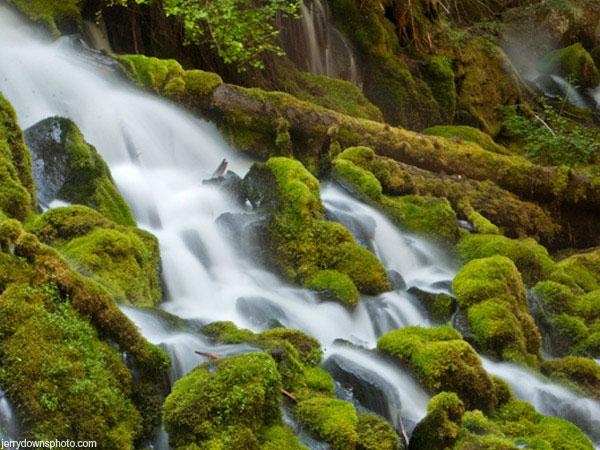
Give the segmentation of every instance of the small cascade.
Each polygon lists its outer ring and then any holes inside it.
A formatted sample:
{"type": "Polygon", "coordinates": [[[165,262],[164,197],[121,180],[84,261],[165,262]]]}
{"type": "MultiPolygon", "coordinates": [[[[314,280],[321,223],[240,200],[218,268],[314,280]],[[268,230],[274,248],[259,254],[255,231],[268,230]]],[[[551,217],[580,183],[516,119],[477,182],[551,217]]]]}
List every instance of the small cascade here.
{"type": "Polygon", "coordinates": [[[504,362],[495,362],[482,356],[483,366],[487,372],[504,380],[510,385],[516,397],[531,404],[542,414],[562,418],[571,422],[579,427],[594,441],[596,446],[600,448],[600,402],[579,396],[567,388],[552,382],[518,365],[504,362]]]}
{"type": "Polygon", "coordinates": [[[17,421],[13,409],[4,392],[0,390],[0,441],[13,440],[17,438],[19,434],[17,421]]]}
{"type": "Polygon", "coordinates": [[[359,84],[360,78],[353,50],[346,38],[333,25],[328,5],[324,0],[305,0],[300,7],[300,15],[299,19],[284,18],[280,19],[279,26],[284,49],[292,61],[302,70],[310,72],[316,75],[324,75],[349,81],[355,84],[359,84]]]}

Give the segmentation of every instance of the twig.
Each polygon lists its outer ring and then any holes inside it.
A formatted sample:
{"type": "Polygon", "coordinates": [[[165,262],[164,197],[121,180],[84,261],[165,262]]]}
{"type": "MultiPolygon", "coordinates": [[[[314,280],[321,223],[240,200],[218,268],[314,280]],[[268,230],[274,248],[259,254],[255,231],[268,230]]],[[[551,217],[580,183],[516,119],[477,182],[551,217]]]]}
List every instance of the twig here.
{"type": "Polygon", "coordinates": [[[298,401],[295,396],[288,391],[284,389],[281,389],[281,393],[287,398],[294,402],[294,403],[298,403],[298,401]]]}
{"type": "Polygon", "coordinates": [[[399,414],[398,419],[398,421],[405,447],[407,450],[409,446],[409,439],[405,428],[402,419],[402,418],[399,414]]]}
{"type": "Polygon", "coordinates": [[[544,125],[553,136],[556,136],[556,134],[554,130],[540,117],[536,114],[534,114],[534,117],[544,125]]]}

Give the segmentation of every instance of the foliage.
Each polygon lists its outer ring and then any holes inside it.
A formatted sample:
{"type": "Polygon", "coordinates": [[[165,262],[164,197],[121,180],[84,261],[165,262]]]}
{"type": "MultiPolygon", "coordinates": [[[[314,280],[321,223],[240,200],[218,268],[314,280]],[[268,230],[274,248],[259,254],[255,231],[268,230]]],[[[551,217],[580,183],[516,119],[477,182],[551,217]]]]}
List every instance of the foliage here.
{"type": "Polygon", "coordinates": [[[208,40],[217,51],[224,62],[229,64],[236,63],[241,71],[248,67],[263,68],[265,64],[258,58],[266,53],[273,53],[277,55],[283,55],[283,51],[274,41],[278,34],[274,21],[278,14],[295,16],[300,4],[299,0],[263,0],[259,1],[239,0],[217,0],[201,2],[194,0],[165,0],[164,9],[167,15],[177,15],[183,19],[186,39],[188,43],[198,43],[208,40]]]}
{"type": "Polygon", "coordinates": [[[505,128],[508,136],[523,143],[523,149],[531,158],[540,163],[554,165],[564,165],[572,167],[593,162],[600,154],[600,131],[594,128],[581,126],[563,116],[552,106],[542,101],[544,106],[542,119],[535,115],[526,115],[514,107],[503,107],[505,128]]]}

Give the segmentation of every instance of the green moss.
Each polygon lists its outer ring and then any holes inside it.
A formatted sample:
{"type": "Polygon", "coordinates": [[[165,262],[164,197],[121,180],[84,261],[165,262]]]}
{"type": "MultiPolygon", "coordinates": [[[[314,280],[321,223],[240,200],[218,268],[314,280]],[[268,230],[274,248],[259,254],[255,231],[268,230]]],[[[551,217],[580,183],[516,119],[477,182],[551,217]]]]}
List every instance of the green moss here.
{"type": "Polygon", "coordinates": [[[450,320],[456,309],[456,301],[452,296],[444,293],[438,293],[436,294],[412,288],[408,292],[416,297],[427,311],[430,318],[439,323],[445,323],[450,320]]]}
{"type": "Polygon", "coordinates": [[[318,367],[306,367],[304,371],[305,380],[306,386],[311,391],[320,393],[325,394],[334,395],[334,383],[333,379],[329,373],[322,369],[318,367]]]}
{"type": "Polygon", "coordinates": [[[533,319],[528,313],[525,290],[519,273],[512,261],[504,256],[493,256],[488,258],[476,259],[464,266],[453,281],[453,289],[460,305],[465,309],[476,346],[482,351],[500,359],[517,361],[535,365],[540,349],[541,338],[533,319]]]}
{"type": "Polygon", "coordinates": [[[208,442],[220,442],[224,444],[240,438],[240,433],[246,434],[244,440],[248,449],[256,448],[262,428],[280,423],[279,405],[280,401],[281,379],[274,361],[270,356],[264,353],[251,353],[219,360],[201,365],[175,383],[171,393],[165,401],[163,417],[165,428],[169,435],[169,443],[174,448],[186,448],[193,444],[202,445],[208,442]]]}
{"type": "Polygon", "coordinates": [[[299,402],[296,412],[299,420],[308,430],[319,438],[328,443],[336,450],[346,450],[355,449],[360,436],[357,431],[358,419],[356,411],[352,405],[346,401],[324,397],[317,397],[299,402]]]}
{"type": "Polygon", "coordinates": [[[23,430],[35,439],[95,439],[106,443],[107,448],[133,448],[135,442],[148,435],[156,426],[162,400],[168,357],[160,350],[147,342],[132,323],[123,314],[106,291],[86,278],[73,272],[56,251],[40,243],[35,236],[24,232],[17,222],[3,219],[0,228],[9,232],[3,240],[0,256],[0,338],[0,351],[2,358],[0,365],[0,382],[24,419],[23,430]],[[132,373],[122,361],[122,354],[127,354],[132,373]],[[96,406],[90,410],[90,401],[96,406]]]}
{"type": "Polygon", "coordinates": [[[600,366],[591,359],[581,357],[569,356],[564,358],[546,361],[540,366],[542,373],[558,381],[569,384],[573,384],[582,391],[584,395],[600,399],[600,366]]]}
{"type": "Polygon", "coordinates": [[[118,57],[122,69],[128,78],[140,87],[151,90],[160,95],[182,102],[188,106],[202,108],[210,103],[210,98],[214,90],[223,83],[221,77],[215,73],[198,70],[184,70],[177,61],[170,59],[161,59],[139,55],[123,55],[118,57]]]}
{"type": "Polygon", "coordinates": [[[591,322],[595,321],[600,318],[600,290],[597,290],[590,292],[579,298],[575,306],[576,311],[579,316],[583,317],[586,321],[591,322]]]}
{"type": "Polygon", "coordinates": [[[558,314],[551,319],[551,324],[555,333],[554,338],[561,340],[567,352],[571,351],[584,340],[590,336],[589,329],[583,320],[575,316],[564,314],[558,314]]]}
{"type": "Polygon", "coordinates": [[[552,281],[543,281],[536,284],[532,289],[532,293],[542,304],[546,312],[550,314],[573,313],[576,300],[576,297],[568,287],[559,283],[552,281]]]}
{"type": "Polygon", "coordinates": [[[409,444],[409,450],[414,449],[420,449],[443,450],[447,448],[452,448],[458,437],[462,419],[464,412],[464,404],[454,392],[442,392],[433,397],[428,404],[427,415],[415,428],[409,444]]]}
{"type": "Polygon", "coordinates": [[[468,206],[463,208],[463,211],[467,219],[473,226],[476,232],[482,234],[492,234],[497,235],[502,234],[500,229],[489,220],[470,206],[468,206]]]}
{"type": "Polygon", "coordinates": [[[97,210],[109,219],[119,224],[135,226],[135,221],[127,204],[118,191],[111,176],[110,170],[95,148],[86,142],[81,132],[71,120],[57,117],[53,117],[42,121],[28,129],[26,133],[26,140],[36,158],[44,161],[44,165],[49,177],[58,172],[64,175],[64,182],[57,194],[58,198],[72,203],[85,205],[97,210]],[[66,167],[52,167],[58,162],[64,160],[66,167]]]}
{"type": "Polygon", "coordinates": [[[382,188],[380,183],[372,173],[356,165],[347,159],[339,158],[334,163],[334,168],[333,175],[346,186],[351,188],[355,192],[365,196],[370,199],[377,201],[381,199],[382,193],[382,188]]]}
{"type": "Polygon", "coordinates": [[[162,298],[159,280],[159,251],[157,239],[148,232],[116,224],[106,219],[98,213],[83,206],[52,209],[37,218],[29,227],[44,242],[55,247],[79,272],[94,279],[107,289],[119,302],[141,306],[151,306],[157,304],[162,298]]]}
{"type": "Polygon", "coordinates": [[[355,298],[347,294],[352,290],[348,282],[350,279],[360,293],[377,294],[389,289],[390,285],[383,267],[374,255],[357,244],[350,233],[342,225],[324,220],[324,209],[320,201],[318,180],[305,169],[300,162],[284,158],[272,158],[263,164],[255,164],[243,181],[248,197],[254,206],[258,207],[269,216],[266,244],[269,248],[268,261],[286,276],[305,285],[310,282],[314,285],[315,281],[335,283],[329,285],[329,289],[336,289],[337,300],[351,300],[349,307],[355,303],[355,298]],[[339,276],[331,277],[335,272],[345,275],[346,278],[339,276]]]}
{"type": "Polygon", "coordinates": [[[281,450],[285,449],[294,450],[307,450],[307,448],[299,443],[298,439],[290,429],[281,425],[276,425],[267,429],[262,435],[260,445],[260,450],[281,450]]]}
{"type": "Polygon", "coordinates": [[[468,126],[461,126],[442,125],[429,128],[422,132],[427,135],[439,136],[451,139],[461,140],[475,143],[485,150],[500,154],[511,154],[508,150],[495,142],[489,135],[478,129],[468,126]]]}
{"type": "Polygon", "coordinates": [[[131,374],[121,360],[119,354],[113,351],[109,345],[99,340],[96,330],[80,317],[70,304],[67,298],[63,298],[55,285],[45,284],[35,288],[25,284],[12,286],[4,291],[0,298],[2,340],[0,346],[2,357],[0,382],[19,411],[22,411],[27,436],[33,439],[68,439],[79,440],[90,439],[102,442],[108,448],[131,448],[141,430],[141,418],[131,401],[131,374]]]}
{"type": "Polygon", "coordinates": [[[15,4],[19,9],[31,19],[35,21],[43,24],[56,36],[60,34],[59,29],[59,25],[65,21],[78,22],[81,18],[80,8],[82,3],[81,0],[10,0],[10,2],[15,4]]]}
{"type": "Polygon", "coordinates": [[[323,270],[318,272],[307,280],[304,286],[309,289],[324,292],[327,298],[352,306],[357,305],[359,298],[359,293],[356,287],[350,278],[346,275],[337,271],[327,270],[323,270]]]}
{"type": "Polygon", "coordinates": [[[347,81],[332,78],[325,76],[319,76],[308,73],[300,72],[294,78],[286,83],[286,90],[301,100],[307,101],[354,117],[358,117],[378,121],[383,121],[383,117],[381,111],[368,100],[359,87],[347,81]]]}
{"type": "Polygon", "coordinates": [[[572,288],[575,292],[579,293],[588,292],[600,289],[600,249],[595,249],[590,251],[575,254],[558,262],[555,271],[550,275],[550,279],[566,285],[572,288]]]}
{"type": "Polygon", "coordinates": [[[524,280],[528,284],[532,284],[539,280],[544,279],[549,277],[555,267],[555,263],[549,255],[547,250],[533,239],[530,238],[518,240],[496,235],[479,234],[477,235],[467,235],[461,239],[457,247],[457,252],[463,261],[468,261],[479,258],[490,257],[496,255],[504,256],[512,260],[519,270],[524,280]]]}
{"type": "Polygon", "coordinates": [[[497,401],[495,396],[492,382],[483,369],[478,356],[468,343],[463,340],[458,332],[449,327],[444,326],[437,328],[408,327],[391,332],[378,339],[377,348],[411,368],[417,378],[430,392],[437,393],[444,391],[455,392],[469,409],[493,410],[497,401]]]}
{"type": "Polygon", "coordinates": [[[358,442],[355,450],[397,450],[399,444],[397,435],[393,428],[383,419],[379,417],[367,414],[359,414],[357,426],[358,434],[358,442]]]}
{"type": "Polygon", "coordinates": [[[22,220],[35,208],[35,192],[31,170],[31,158],[23,140],[23,135],[17,123],[15,111],[5,98],[0,94],[0,210],[11,217],[22,220]]]}
{"type": "Polygon", "coordinates": [[[431,90],[433,96],[440,107],[444,122],[451,122],[456,114],[457,100],[457,96],[455,84],[456,81],[454,72],[452,68],[452,60],[444,56],[435,55],[429,58],[428,63],[425,67],[425,78],[431,90]]]}
{"type": "Polygon", "coordinates": [[[600,75],[592,57],[579,42],[570,46],[555,51],[547,55],[538,66],[541,72],[560,75],[568,79],[572,79],[577,85],[583,88],[595,88],[600,82],[600,75]]]}

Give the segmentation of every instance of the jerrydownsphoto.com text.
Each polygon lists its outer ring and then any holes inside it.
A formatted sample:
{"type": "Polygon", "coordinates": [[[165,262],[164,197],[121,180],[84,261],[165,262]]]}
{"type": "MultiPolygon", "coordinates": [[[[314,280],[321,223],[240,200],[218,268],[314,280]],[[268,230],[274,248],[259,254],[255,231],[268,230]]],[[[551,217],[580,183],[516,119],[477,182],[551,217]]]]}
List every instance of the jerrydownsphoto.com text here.
{"type": "Polygon", "coordinates": [[[57,440],[0,440],[0,443],[3,449],[10,450],[18,450],[28,448],[46,448],[50,449],[69,448],[97,448],[97,442],[93,440],[87,441],[61,440],[55,439],[57,440]]]}

